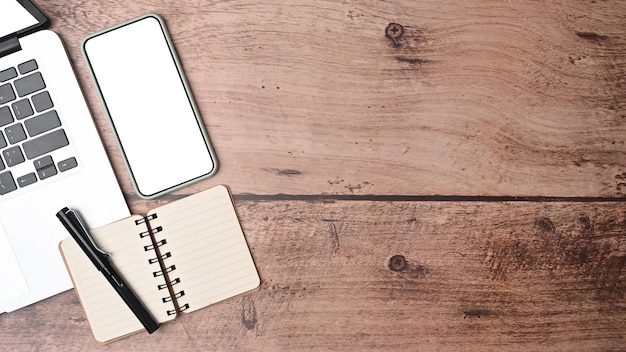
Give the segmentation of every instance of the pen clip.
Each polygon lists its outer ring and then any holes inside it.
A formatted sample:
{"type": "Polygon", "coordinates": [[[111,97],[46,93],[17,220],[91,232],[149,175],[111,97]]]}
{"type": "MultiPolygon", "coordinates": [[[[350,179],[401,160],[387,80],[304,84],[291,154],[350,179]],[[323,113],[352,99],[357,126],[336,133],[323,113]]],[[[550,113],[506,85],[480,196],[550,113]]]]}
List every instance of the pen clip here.
{"type": "Polygon", "coordinates": [[[73,214],[78,223],[77,225],[79,225],[82,231],[86,238],[97,252],[107,257],[111,256],[111,254],[110,253],[103,250],[97,245],[91,236],[91,235],[84,223],[82,219],[77,212],[71,209],[68,209],[67,212],[73,214]]]}

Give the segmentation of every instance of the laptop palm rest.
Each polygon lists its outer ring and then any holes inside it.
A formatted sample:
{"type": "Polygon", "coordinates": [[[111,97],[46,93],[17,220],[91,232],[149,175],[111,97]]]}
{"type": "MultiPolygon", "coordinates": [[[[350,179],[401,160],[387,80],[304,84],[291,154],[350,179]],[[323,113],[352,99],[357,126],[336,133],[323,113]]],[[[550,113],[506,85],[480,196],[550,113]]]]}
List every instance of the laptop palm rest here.
{"type": "Polygon", "coordinates": [[[3,226],[0,222],[0,266],[2,273],[2,288],[0,291],[0,306],[13,299],[28,293],[29,289],[23,275],[3,226]]]}

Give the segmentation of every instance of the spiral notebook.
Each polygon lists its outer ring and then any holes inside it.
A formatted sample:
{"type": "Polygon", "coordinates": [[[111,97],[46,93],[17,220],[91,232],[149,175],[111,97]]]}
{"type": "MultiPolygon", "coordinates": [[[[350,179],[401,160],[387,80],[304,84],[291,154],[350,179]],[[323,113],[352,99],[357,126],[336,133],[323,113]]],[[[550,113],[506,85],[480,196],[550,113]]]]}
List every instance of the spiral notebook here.
{"type": "MultiPolygon", "coordinates": [[[[172,320],[180,313],[192,312],[228,298],[257,289],[261,283],[235,211],[229,191],[225,186],[218,186],[154,209],[145,216],[134,215],[91,231],[92,237],[100,247],[111,254],[110,260],[158,323],[164,323],[172,320]]],[[[96,340],[105,343],[142,330],[143,326],[108,282],[87,257],[72,237],[61,242],[60,249],[96,340]]]]}

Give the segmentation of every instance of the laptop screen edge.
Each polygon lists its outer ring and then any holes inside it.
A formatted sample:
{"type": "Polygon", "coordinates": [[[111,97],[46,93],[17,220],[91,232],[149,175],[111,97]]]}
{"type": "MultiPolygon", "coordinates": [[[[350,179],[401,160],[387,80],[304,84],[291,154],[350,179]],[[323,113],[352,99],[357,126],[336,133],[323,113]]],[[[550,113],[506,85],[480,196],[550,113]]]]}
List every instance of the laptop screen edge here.
{"type": "Polygon", "coordinates": [[[7,38],[16,37],[21,37],[49,27],[50,25],[50,20],[47,16],[34,1],[30,0],[15,0],[25,9],[36,19],[37,23],[4,36],[0,38],[0,42],[4,42],[7,38]]]}

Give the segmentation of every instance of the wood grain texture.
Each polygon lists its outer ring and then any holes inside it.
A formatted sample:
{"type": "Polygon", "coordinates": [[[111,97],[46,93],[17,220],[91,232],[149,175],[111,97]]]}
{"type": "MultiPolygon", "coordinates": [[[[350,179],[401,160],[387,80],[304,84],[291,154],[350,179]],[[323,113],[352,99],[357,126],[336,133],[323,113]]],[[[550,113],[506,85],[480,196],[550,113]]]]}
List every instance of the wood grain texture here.
{"type": "Polygon", "coordinates": [[[626,190],[625,115],[626,85],[626,4],[622,1],[372,1],[193,1],[60,1],[41,0],[41,5],[53,18],[53,28],[64,38],[125,191],[133,192],[78,49],[85,35],[147,12],[160,13],[167,22],[222,166],[217,176],[194,189],[204,189],[214,182],[230,184],[237,192],[263,194],[420,194],[498,196],[623,197],[626,190]],[[396,46],[384,33],[390,21],[405,26],[396,46]]]}
{"type": "Polygon", "coordinates": [[[448,350],[624,350],[626,343],[626,214],[623,201],[626,193],[626,92],[626,1],[447,1],[377,0],[335,1],[233,0],[125,1],[37,0],[64,41],[132,212],[139,213],[219,183],[228,184],[235,195],[237,210],[263,283],[258,292],[226,301],[166,324],[155,335],[137,334],[106,347],[97,347],[75,294],[70,291],[12,313],[0,315],[0,350],[116,350],[141,351],[448,350]],[[220,160],[218,175],[155,201],[142,201],[135,195],[80,53],[80,42],[86,35],[150,11],[164,16],[220,160]],[[396,44],[384,35],[390,22],[400,23],[405,31],[396,44]]]}
{"type": "Polygon", "coordinates": [[[435,350],[622,350],[626,344],[626,304],[624,299],[626,276],[626,212],[609,203],[447,202],[293,201],[239,201],[236,207],[263,283],[258,292],[229,300],[190,314],[163,326],[153,335],[137,334],[102,348],[96,345],[75,295],[70,291],[33,306],[0,317],[0,339],[5,350],[163,350],[197,351],[392,350],[396,351],[435,350]]]}

